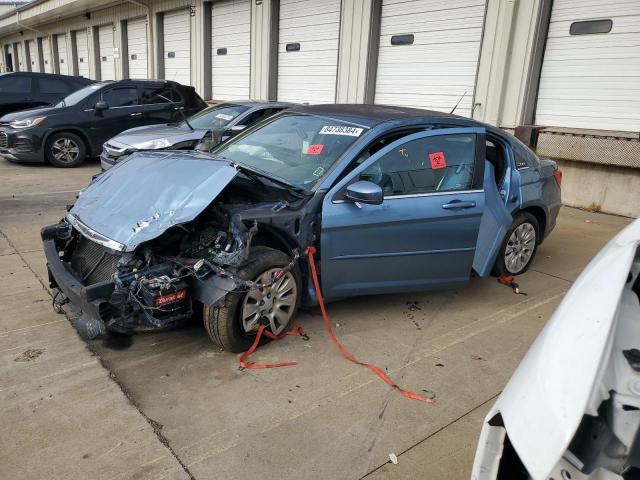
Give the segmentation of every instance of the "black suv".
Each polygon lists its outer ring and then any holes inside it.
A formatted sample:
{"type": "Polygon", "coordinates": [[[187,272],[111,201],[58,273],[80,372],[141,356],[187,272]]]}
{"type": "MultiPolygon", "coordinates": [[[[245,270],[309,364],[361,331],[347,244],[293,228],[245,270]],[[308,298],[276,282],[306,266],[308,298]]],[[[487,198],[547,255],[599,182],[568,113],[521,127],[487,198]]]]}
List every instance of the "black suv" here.
{"type": "Polygon", "coordinates": [[[53,104],[70,94],[94,82],[83,77],[29,72],[10,72],[8,73],[0,73],[0,116],[21,110],[53,104]]]}
{"type": "Polygon", "coordinates": [[[205,103],[196,93],[193,87],[182,85],[172,81],[156,80],[123,80],[94,83],[67,96],[54,106],[24,111],[6,115],[0,119],[0,155],[10,160],[20,162],[48,162],[59,167],[73,167],[81,164],[87,156],[99,156],[104,142],[125,130],[142,125],[176,122],[207,107],[205,103]]]}

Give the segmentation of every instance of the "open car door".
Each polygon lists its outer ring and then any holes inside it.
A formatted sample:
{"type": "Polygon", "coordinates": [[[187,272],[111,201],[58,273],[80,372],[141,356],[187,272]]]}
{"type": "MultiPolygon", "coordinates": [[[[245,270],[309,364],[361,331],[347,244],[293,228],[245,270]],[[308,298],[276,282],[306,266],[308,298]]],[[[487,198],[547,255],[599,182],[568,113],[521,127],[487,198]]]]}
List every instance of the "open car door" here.
{"type": "Polygon", "coordinates": [[[505,204],[505,200],[500,194],[495,181],[494,166],[486,160],[485,164],[483,185],[485,201],[485,207],[482,213],[473,262],[473,270],[481,277],[485,277],[490,274],[507,231],[511,225],[513,220],[505,204]]]}

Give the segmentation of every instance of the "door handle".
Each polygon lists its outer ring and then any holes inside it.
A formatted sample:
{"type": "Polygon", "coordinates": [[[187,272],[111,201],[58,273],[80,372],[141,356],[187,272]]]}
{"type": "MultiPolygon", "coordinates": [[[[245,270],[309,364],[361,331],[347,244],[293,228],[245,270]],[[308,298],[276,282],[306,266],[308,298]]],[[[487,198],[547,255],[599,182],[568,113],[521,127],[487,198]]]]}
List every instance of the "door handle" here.
{"type": "Polygon", "coordinates": [[[466,201],[454,200],[450,202],[442,205],[442,209],[448,210],[467,209],[476,207],[476,201],[466,201]]]}
{"type": "Polygon", "coordinates": [[[133,116],[131,117],[137,116],[141,116],[142,114],[142,112],[134,112],[136,113],[132,113],[128,116],[133,116]]]}

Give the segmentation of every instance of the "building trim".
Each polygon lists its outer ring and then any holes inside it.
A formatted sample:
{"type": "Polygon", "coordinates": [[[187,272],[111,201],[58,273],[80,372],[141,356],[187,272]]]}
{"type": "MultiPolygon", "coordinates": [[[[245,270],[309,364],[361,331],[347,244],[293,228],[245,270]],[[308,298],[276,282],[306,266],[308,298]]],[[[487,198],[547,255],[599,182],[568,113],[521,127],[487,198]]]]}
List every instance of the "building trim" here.
{"type": "Polygon", "coordinates": [[[536,24],[535,25],[535,33],[528,71],[526,76],[522,112],[521,111],[520,123],[524,125],[534,124],[535,120],[535,115],[542,68],[550,23],[553,0],[540,0],[536,24]]]}

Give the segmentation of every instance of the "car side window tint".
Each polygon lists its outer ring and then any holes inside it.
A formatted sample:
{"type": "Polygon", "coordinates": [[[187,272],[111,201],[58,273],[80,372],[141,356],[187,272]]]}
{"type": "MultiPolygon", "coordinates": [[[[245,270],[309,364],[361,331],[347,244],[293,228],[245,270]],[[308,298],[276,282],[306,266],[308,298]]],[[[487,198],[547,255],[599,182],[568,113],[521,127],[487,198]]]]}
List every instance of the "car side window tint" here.
{"type": "Polygon", "coordinates": [[[379,185],[387,197],[467,190],[473,187],[475,164],[476,134],[452,134],[420,138],[398,146],[386,154],[360,174],[360,180],[368,180],[379,185]]]}
{"type": "Polygon", "coordinates": [[[145,86],[142,92],[141,100],[141,104],[145,105],[152,104],[159,104],[175,102],[179,102],[180,100],[179,95],[176,99],[176,92],[170,85],[166,85],[149,86],[145,86]]]}
{"type": "Polygon", "coordinates": [[[103,93],[102,100],[108,104],[110,108],[133,106],[138,104],[138,99],[137,88],[133,87],[123,87],[121,88],[115,88],[103,93]]]}
{"type": "Polygon", "coordinates": [[[45,94],[68,94],[71,90],[68,84],[64,81],[60,79],[52,78],[39,78],[39,87],[40,93],[45,94]]]}
{"type": "Polygon", "coordinates": [[[32,90],[32,78],[27,77],[23,76],[9,76],[11,77],[0,78],[0,93],[30,93],[32,90]]]}
{"type": "Polygon", "coordinates": [[[281,111],[278,109],[263,109],[254,112],[249,115],[244,119],[238,123],[238,125],[247,126],[251,125],[260,121],[278,111],[281,111]]]}

